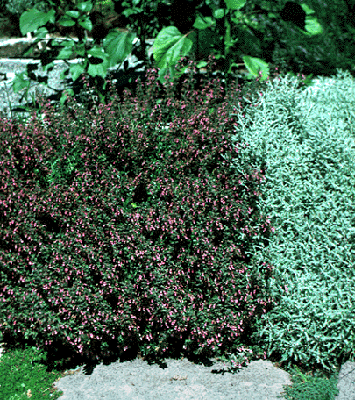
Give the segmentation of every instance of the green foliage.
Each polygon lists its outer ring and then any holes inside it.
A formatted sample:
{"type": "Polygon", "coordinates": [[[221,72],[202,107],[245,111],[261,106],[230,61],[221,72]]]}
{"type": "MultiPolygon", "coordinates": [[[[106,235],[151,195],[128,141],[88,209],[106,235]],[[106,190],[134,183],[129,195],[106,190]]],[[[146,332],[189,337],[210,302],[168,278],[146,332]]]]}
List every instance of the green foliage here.
{"type": "Polygon", "coordinates": [[[285,393],[283,397],[288,400],[306,400],[310,399],[319,400],[335,400],[335,397],[339,394],[339,390],[337,388],[337,374],[333,374],[330,378],[307,377],[300,373],[300,375],[295,377],[292,387],[285,387],[285,393]]]}
{"type": "Polygon", "coordinates": [[[34,1],[32,0],[8,0],[6,5],[6,9],[11,13],[15,15],[20,15],[26,10],[30,9],[34,5],[34,1]]]}
{"type": "Polygon", "coordinates": [[[238,43],[242,54],[251,54],[262,59],[272,65],[284,66],[283,73],[293,72],[295,73],[327,75],[327,76],[336,75],[336,68],[350,69],[353,64],[354,45],[347,27],[336,11],[344,9],[344,3],[340,2],[339,6],[334,2],[325,2],[318,0],[311,0],[307,3],[314,13],[323,29],[322,33],[306,37],[297,26],[290,22],[279,22],[275,9],[281,9],[287,1],[271,5],[261,0],[256,0],[246,9],[246,13],[252,13],[252,17],[248,17],[248,24],[244,26],[237,26],[235,35],[240,39],[238,43]]]}
{"type": "Polygon", "coordinates": [[[33,347],[27,349],[25,353],[18,350],[9,354],[2,354],[0,366],[0,398],[8,400],[24,400],[30,398],[34,400],[43,399],[58,399],[64,392],[55,390],[51,387],[54,381],[63,374],[56,371],[50,374],[47,373],[45,366],[39,362],[47,357],[33,347]]]}
{"type": "Polygon", "coordinates": [[[101,355],[116,346],[129,349],[135,341],[147,357],[160,358],[172,351],[199,357],[208,354],[222,354],[231,346],[237,351],[244,327],[272,306],[272,299],[267,296],[267,281],[272,271],[265,263],[255,264],[252,257],[245,256],[253,242],[265,241],[272,230],[266,217],[259,214],[256,204],[263,176],[257,173],[235,176],[220,155],[227,152],[238,153],[238,145],[228,146],[233,120],[226,120],[222,113],[224,106],[210,114],[208,92],[217,97],[219,84],[213,80],[200,95],[194,94],[195,103],[187,96],[188,83],[184,88],[181,102],[167,98],[163,106],[182,110],[168,128],[162,129],[161,110],[153,107],[154,83],[140,91],[141,107],[151,111],[146,122],[139,106],[135,109],[129,98],[120,111],[113,103],[110,108],[99,106],[99,112],[88,119],[81,109],[75,119],[64,115],[62,121],[44,126],[33,120],[22,135],[22,127],[16,124],[3,146],[4,187],[9,188],[13,179],[20,190],[5,190],[1,212],[3,236],[11,231],[11,238],[4,247],[0,271],[3,303],[0,315],[7,324],[1,324],[7,334],[18,340],[29,339],[46,351],[53,341],[70,347],[73,353],[101,355]],[[220,315],[225,315],[233,329],[221,326],[220,315]],[[7,207],[8,197],[15,196],[17,200],[7,207]],[[32,200],[28,203],[18,200],[23,195],[32,200]],[[74,160],[69,171],[67,161],[72,155],[74,160]],[[17,332],[8,329],[9,324],[18,326],[17,332]],[[51,163],[57,154],[62,154],[57,163],[51,163]],[[31,315],[27,314],[27,304],[31,304],[31,315]],[[207,339],[217,346],[206,346],[207,339]],[[132,121],[141,122],[134,127],[132,121]]]}
{"type": "MultiPolygon", "coordinates": [[[[37,0],[7,0],[5,8],[11,13],[19,16],[24,12],[27,10],[34,8],[34,6],[39,5],[39,3],[43,3],[41,1],[37,0]]],[[[41,6],[40,5],[40,9],[44,10],[45,9],[41,6]]]]}
{"type": "MultiPolygon", "coordinates": [[[[185,72],[186,68],[179,71],[175,68],[181,58],[188,55],[200,40],[198,32],[214,28],[222,41],[223,54],[216,46],[212,54],[222,61],[221,70],[227,74],[227,80],[233,66],[238,66],[233,58],[241,52],[232,52],[232,48],[240,39],[233,36],[231,32],[231,25],[248,24],[248,20],[242,22],[244,15],[242,9],[246,4],[246,0],[224,0],[224,8],[216,9],[212,2],[207,3],[213,10],[213,17],[205,17],[199,13],[192,14],[195,19],[189,33],[181,33],[176,26],[168,26],[163,28],[155,39],[153,47],[153,51],[155,66],[159,68],[159,79],[161,83],[165,82],[165,76],[170,76],[170,82],[185,72]]],[[[74,64],[61,74],[61,79],[64,79],[69,70],[74,81],[83,73],[87,73],[95,79],[105,78],[108,68],[121,64],[131,52],[134,39],[136,35],[132,31],[126,32],[110,31],[103,42],[103,47],[95,45],[89,50],[83,41],[84,33],[79,43],[69,40],[60,45],[55,40],[51,41],[54,47],[62,46],[57,52],[56,56],[47,53],[45,70],[52,67],[54,59],[66,60],[74,52],[85,60],[83,64],[74,64]]],[[[29,32],[34,32],[39,35],[32,45],[35,46],[39,40],[44,38],[47,32],[45,24],[53,24],[56,19],[55,8],[45,12],[37,9],[24,12],[20,19],[20,28],[23,35],[29,32]]],[[[57,21],[60,26],[77,26],[79,30],[90,31],[94,28],[90,16],[93,6],[91,1],[75,4],[74,9],[65,9],[65,15],[57,21]]],[[[241,55],[246,67],[249,72],[248,79],[254,80],[259,77],[259,71],[262,71],[262,80],[266,80],[269,73],[269,69],[267,63],[249,53],[241,55]]],[[[313,15],[313,11],[306,5],[302,3],[302,11],[308,16],[298,30],[306,38],[320,34],[323,30],[313,15]]],[[[27,93],[30,83],[22,72],[22,75],[17,75],[12,85],[15,92],[25,88],[27,93]]],[[[96,90],[100,100],[104,105],[106,84],[101,88],[97,85],[96,90]]],[[[127,9],[126,16],[144,11],[140,9],[132,10],[127,9]]],[[[60,103],[64,104],[67,100],[67,94],[61,94],[60,103]]],[[[43,4],[55,5],[52,0],[43,0],[43,4]]],[[[207,61],[200,61],[198,67],[206,67],[207,61]]],[[[69,94],[73,96],[73,89],[68,89],[69,94]]],[[[126,7],[130,4],[123,2],[121,6],[126,7]]],[[[32,50],[28,49],[27,55],[32,50]]]]}

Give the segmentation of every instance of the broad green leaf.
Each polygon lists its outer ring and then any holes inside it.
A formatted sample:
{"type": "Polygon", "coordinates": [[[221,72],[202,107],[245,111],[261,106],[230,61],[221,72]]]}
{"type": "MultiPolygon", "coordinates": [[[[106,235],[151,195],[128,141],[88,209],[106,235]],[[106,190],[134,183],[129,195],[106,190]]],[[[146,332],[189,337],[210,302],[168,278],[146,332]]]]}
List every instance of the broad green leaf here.
{"type": "Polygon", "coordinates": [[[227,9],[234,10],[238,10],[244,7],[246,2],[246,0],[224,0],[224,1],[226,5],[227,9]]]}
{"type": "Polygon", "coordinates": [[[106,37],[103,42],[103,46],[106,53],[110,54],[110,63],[109,67],[113,67],[113,66],[123,62],[130,53],[131,53],[135,36],[134,32],[119,32],[111,31],[106,37]]]}
{"type": "Polygon", "coordinates": [[[187,55],[191,49],[193,42],[184,35],[181,34],[175,26],[169,26],[171,27],[164,28],[158,35],[154,42],[153,47],[153,55],[154,59],[157,63],[158,68],[164,68],[171,67],[175,66],[178,61],[183,57],[187,55]]]}
{"type": "Polygon", "coordinates": [[[83,12],[90,12],[92,10],[93,6],[91,2],[92,1],[86,1],[88,2],[83,2],[76,5],[76,8],[83,12]]]}
{"type": "Polygon", "coordinates": [[[245,3],[245,0],[225,0],[226,6],[226,8],[220,8],[214,11],[213,14],[214,18],[218,19],[222,18],[229,13],[229,10],[238,10],[244,7],[245,3]]]}
{"type": "Polygon", "coordinates": [[[23,73],[16,73],[12,85],[13,91],[16,93],[25,88],[29,88],[31,83],[30,80],[26,80],[24,76],[25,74],[25,72],[21,72],[23,73]]]}
{"type": "Polygon", "coordinates": [[[100,59],[104,60],[109,56],[104,50],[102,47],[96,45],[86,53],[92,56],[98,58],[102,58],[100,59]]]}
{"type": "Polygon", "coordinates": [[[107,66],[109,65],[109,61],[108,60],[104,60],[102,63],[98,64],[93,64],[89,63],[88,74],[91,76],[100,76],[103,78],[105,78],[107,73],[107,66]]]}
{"type": "Polygon", "coordinates": [[[93,27],[93,25],[91,21],[88,17],[83,17],[85,18],[81,18],[78,20],[78,24],[84,28],[86,30],[91,31],[93,27]]]}
{"type": "Polygon", "coordinates": [[[79,76],[85,72],[85,67],[80,64],[71,64],[69,68],[72,76],[73,81],[75,81],[79,76]]]}
{"type": "Polygon", "coordinates": [[[85,56],[86,54],[85,43],[83,43],[79,45],[77,43],[75,49],[75,50],[78,56],[86,57],[85,56]]]}
{"type": "Polygon", "coordinates": [[[315,11],[309,8],[310,7],[306,4],[301,4],[302,9],[306,12],[307,16],[308,15],[315,13],[315,11]]]}
{"type": "Polygon", "coordinates": [[[235,11],[234,16],[235,14],[235,18],[240,18],[244,17],[244,13],[240,11],[235,11]]]}
{"type": "Polygon", "coordinates": [[[128,18],[130,15],[135,14],[136,14],[136,12],[140,10],[137,9],[128,9],[123,12],[124,16],[128,18]]]}
{"type": "Polygon", "coordinates": [[[102,78],[106,78],[107,70],[110,64],[110,59],[109,54],[105,53],[103,49],[99,46],[95,46],[86,53],[92,57],[99,58],[103,60],[103,62],[99,64],[91,64],[90,60],[85,60],[84,64],[72,64],[69,68],[74,80],[76,80],[84,71],[88,67],[87,71],[90,76],[101,76],[102,78]]]}
{"type": "Polygon", "coordinates": [[[259,75],[259,71],[263,72],[262,73],[261,81],[265,81],[267,78],[270,72],[267,63],[257,58],[252,57],[248,56],[242,56],[243,60],[245,63],[245,65],[250,73],[247,77],[249,79],[252,77],[258,77],[259,75]]]}
{"type": "Polygon", "coordinates": [[[74,42],[73,40],[68,40],[61,44],[65,47],[61,49],[56,59],[63,59],[63,60],[67,59],[71,56],[73,52],[74,42]]]}
{"type": "Polygon", "coordinates": [[[69,17],[76,18],[76,19],[80,17],[80,12],[76,11],[66,11],[65,14],[66,15],[69,17]]]}
{"type": "Polygon", "coordinates": [[[306,23],[305,28],[308,33],[305,33],[309,36],[311,36],[323,33],[323,28],[318,22],[316,18],[306,16],[306,23]]]}
{"type": "Polygon", "coordinates": [[[75,25],[75,21],[69,17],[65,16],[64,16],[62,17],[61,17],[59,21],[58,20],[59,25],[64,26],[73,26],[75,25]]]}
{"type": "Polygon", "coordinates": [[[216,24],[216,21],[211,17],[207,17],[203,19],[199,16],[196,19],[194,24],[193,27],[200,30],[211,27],[212,26],[216,24]]]}
{"type": "Polygon", "coordinates": [[[39,28],[36,32],[35,30],[34,34],[36,35],[36,38],[42,39],[46,38],[46,36],[48,32],[48,30],[44,27],[39,28]]]}
{"type": "Polygon", "coordinates": [[[38,11],[37,9],[32,9],[24,12],[20,18],[20,30],[23,35],[29,32],[33,32],[37,30],[40,26],[44,26],[48,22],[55,23],[55,11],[51,10],[47,12],[38,11]]]}
{"type": "Polygon", "coordinates": [[[223,17],[229,13],[229,10],[227,9],[218,9],[213,12],[213,16],[217,19],[225,18],[223,17]]]}

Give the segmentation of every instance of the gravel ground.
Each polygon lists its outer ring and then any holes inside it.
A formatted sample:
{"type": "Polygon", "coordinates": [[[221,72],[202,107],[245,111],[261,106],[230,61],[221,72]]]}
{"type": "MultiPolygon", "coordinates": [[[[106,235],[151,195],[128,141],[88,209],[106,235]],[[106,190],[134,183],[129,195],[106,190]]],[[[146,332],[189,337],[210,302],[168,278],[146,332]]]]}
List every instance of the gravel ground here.
{"type": "Polygon", "coordinates": [[[99,364],[91,375],[85,375],[81,367],[75,374],[65,376],[54,383],[54,387],[64,392],[60,400],[95,400],[99,398],[109,400],[163,400],[167,399],[176,400],[200,400],[205,399],[222,400],[243,400],[247,399],[262,400],[277,400],[284,390],[282,385],[291,385],[291,381],[288,373],[273,366],[272,362],[260,360],[251,362],[249,366],[244,368],[236,374],[222,372],[227,370],[227,363],[214,360],[213,365],[207,366],[196,364],[185,359],[180,360],[166,359],[166,367],[162,368],[156,364],[150,365],[141,359],[122,362],[117,361],[107,366],[99,364]]]}

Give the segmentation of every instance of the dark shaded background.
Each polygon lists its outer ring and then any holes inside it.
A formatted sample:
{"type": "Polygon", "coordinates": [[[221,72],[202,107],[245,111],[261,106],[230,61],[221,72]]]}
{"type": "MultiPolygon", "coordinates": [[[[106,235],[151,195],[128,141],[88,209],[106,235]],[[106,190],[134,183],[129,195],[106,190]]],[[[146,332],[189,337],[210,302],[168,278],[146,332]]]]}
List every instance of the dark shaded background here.
{"type": "MultiPolygon", "coordinates": [[[[304,2],[315,11],[315,15],[324,28],[323,34],[313,37],[305,38],[301,31],[305,29],[306,15],[301,6],[301,1],[285,1],[271,2],[270,9],[266,9],[262,0],[255,0],[246,2],[245,12],[252,16],[252,20],[260,24],[261,32],[250,26],[232,25],[232,31],[241,40],[230,50],[236,54],[234,58],[238,63],[242,63],[242,55],[249,55],[260,58],[269,63],[272,68],[278,65],[280,73],[292,72],[296,74],[330,76],[337,74],[337,68],[348,69],[355,76],[353,68],[355,52],[355,0],[308,0],[304,2]],[[274,11],[276,17],[272,17],[269,13],[274,11]]],[[[146,15],[141,13],[140,18],[147,21],[147,38],[155,36],[163,27],[175,25],[184,35],[193,30],[194,17],[193,10],[197,10],[205,17],[213,15],[210,7],[202,0],[163,0],[145,3],[146,15]]],[[[93,16],[94,28],[91,35],[99,41],[104,37],[112,27],[127,27],[131,19],[123,16],[122,1],[114,0],[114,10],[110,18],[111,27],[103,26],[101,15],[93,16]]],[[[198,33],[201,40],[198,45],[192,48],[196,61],[207,59],[212,49],[220,49],[220,40],[217,32],[207,29],[198,33]]],[[[124,71],[111,73],[109,77],[117,79],[116,87],[121,97],[125,88],[135,91],[137,86],[134,81],[139,75],[144,82],[145,74],[137,71],[137,67],[129,68],[127,63],[124,71]]],[[[75,82],[70,77],[65,82],[73,89],[76,97],[84,90],[80,76],[75,82]]],[[[132,54],[142,54],[142,46],[135,45],[132,54]]],[[[222,2],[221,0],[209,0],[217,9],[222,2]]],[[[60,94],[47,97],[58,103],[60,94]]],[[[222,58],[217,65],[217,71],[225,65],[222,58]]],[[[240,75],[239,67],[232,70],[233,76],[240,75]]],[[[177,95],[180,87],[185,76],[183,75],[178,82],[177,95]]],[[[4,8],[5,0],[0,0],[0,13],[4,8]]],[[[102,86],[104,82],[100,77],[96,77],[98,84],[102,86]]],[[[149,69],[153,67],[152,56],[148,62],[149,69]]],[[[93,77],[88,77],[91,86],[95,83],[93,77]]],[[[14,13],[14,21],[21,15],[14,13]]],[[[89,100],[88,107],[92,105],[89,100]]],[[[36,4],[37,0],[31,1],[36,4]]]]}

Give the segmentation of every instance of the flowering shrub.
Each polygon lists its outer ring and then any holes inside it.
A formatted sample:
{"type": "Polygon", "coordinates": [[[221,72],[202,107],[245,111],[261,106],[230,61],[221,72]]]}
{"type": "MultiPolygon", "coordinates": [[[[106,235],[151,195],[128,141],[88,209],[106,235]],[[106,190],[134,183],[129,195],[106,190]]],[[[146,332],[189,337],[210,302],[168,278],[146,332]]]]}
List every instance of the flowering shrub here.
{"type": "Polygon", "coordinates": [[[86,114],[81,110],[55,117],[49,104],[44,105],[45,125],[35,117],[28,126],[0,121],[1,143],[0,247],[0,330],[18,340],[29,340],[47,350],[52,345],[65,344],[73,353],[97,355],[137,348],[147,357],[162,357],[171,351],[202,356],[222,354],[227,348],[237,350],[253,321],[273,306],[266,289],[273,268],[267,263],[257,263],[247,253],[254,241],[266,244],[272,229],[269,219],[258,211],[259,188],[265,179],[262,170],[251,170],[244,164],[245,174],[235,174],[221,155],[229,153],[235,162],[243,166],[243,144],[229,145],[234,120],[227,117],[226,102],[211,113],[208,104],[216,95],[216,88],[221,89],[215,81],[199,94],[184,90],[180,101],[168,97],[164,103],[154,105],[154,76],[141,93],[142,102],[130,99],[121,106],[115,101],[104,107],[100,105],[86,114]],[[165,129],[161,114],[164,108],[179,111],[165,129]]]}

